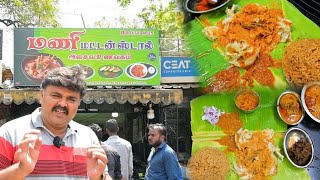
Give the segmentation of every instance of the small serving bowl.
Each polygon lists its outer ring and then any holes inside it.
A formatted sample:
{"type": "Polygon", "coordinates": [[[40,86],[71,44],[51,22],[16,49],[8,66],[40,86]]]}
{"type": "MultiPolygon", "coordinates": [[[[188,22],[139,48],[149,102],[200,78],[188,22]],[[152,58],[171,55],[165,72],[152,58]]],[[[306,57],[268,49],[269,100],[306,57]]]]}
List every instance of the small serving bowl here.
{"type": "Polygon", "coordinates": [[[234,101],[237,107],[241,110],[247,113],[253,112],[256,108],[257,109],[260,103],[260,98],[258,94],[254,91],[250,89],[242,89],[238,91],[235,96],[234,101]]]}
{"type": "MultiPolygon", "coordinates": [[[[295,167],[300,168],[305,168],[309,166],[312,162],[314,157],[314,146],[312,141],[309,135],[305,131],[301,129],[296,127],[292,127],[286,132],[283,143],[284,149],[286,156],[292,165],[293,164],[295,167]],[[310,143],[311,146],[310,155],[308,153],[308,158],[304,164],[299,164],[295,162],[294,161],[294,157],[290,157],[289,153],[290,154],[293,147],[299,140],[305,140],[305,142],[310,143]],[[291,151],[290,149],[291,147],[291,151]]],[[[306,146],[303,146],[303,148],[306,148],[306,146]]],[[[301,153],[298,154],[301,155],[301,153]]]]}
{"type": "Polygon", "coordinates": [[[197,0],[186,0],[184,4],[184,6],[185,10],[191,13],[199,14],[200,13],[205,13],[213,11],[218,9],[226,5],[230,0],[218,0],[217,4],[213,5],[212,8],[208,9],[209,10],[204,10],[200,11],[196,10],[197,0]]]}
{"type": "MultiPolygon", "coordinates": [[[[320,82],[314,82],[316,83],[305,84],[301,92],[301,99],[303,107],[308,115],[315,121],[319,123],[320,123],[320,112],[318,112],[319,114],[317,117],[310,109],[311,104],[313,104],[313,106],[320,106],[320,82]],[[316,96],[319,96],[316,101],[316,96]]],[[[319,107],[318,109],[320,109],[319,107]]]]}
{"type": "Polygon", "coordinates": [[[300,97],[300,95],[293,91],[285,91],[278,97],[277,104],[277,110],[278,114],[280,117],[286,124],[291,125],[295,125],[299,123],[303,120],[305,116],[305,112],[303,106],[302,108],[302,103],[300,97]],[[285,106],[286,104],[292,108],[293,105],[298,105],[298,110],[297,114],[291,114],[290,116],[287,114],[288,112],[285,106]],[[295,103],[297,104],[292,104],[295,103]]]}

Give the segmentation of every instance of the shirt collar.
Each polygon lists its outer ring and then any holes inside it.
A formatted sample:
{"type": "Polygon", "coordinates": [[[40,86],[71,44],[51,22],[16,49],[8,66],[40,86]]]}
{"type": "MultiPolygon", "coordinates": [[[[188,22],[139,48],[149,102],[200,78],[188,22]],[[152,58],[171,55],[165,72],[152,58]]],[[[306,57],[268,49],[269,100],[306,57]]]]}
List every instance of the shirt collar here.
{"type": "Polygon", "coordinates": [[[110,138],[108,139],[118,139],[120,137],[117,135],[113,135],[108,137],[110,138]]]}
{"type": "MultiPolygon", "coordinates": [[[[163,148],[166,144],[166,142],[162,142],[158,147],[157,150],[158,152],[158,150],[163,148]]],[[[153,147],[150,149],[153,151],[155,151],[155,148],[153,147]]]]}
{"type": "Polygon", "coordinates": [[[167,144],[164,142],[162,142],[159,146],[160,150],[161,149],[167,144]]]}

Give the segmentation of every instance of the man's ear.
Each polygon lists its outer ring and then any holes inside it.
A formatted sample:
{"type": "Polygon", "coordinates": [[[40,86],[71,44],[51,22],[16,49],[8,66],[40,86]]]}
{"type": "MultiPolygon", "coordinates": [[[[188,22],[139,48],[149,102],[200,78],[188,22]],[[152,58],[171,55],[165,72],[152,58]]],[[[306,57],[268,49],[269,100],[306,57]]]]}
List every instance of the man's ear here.
{"type": "Polygon", "coordinates": [[[42,104],[43,98],[43,90],[41,89],[38,94],[39,99],[39,103],[42,104]]]}
{"type": "Polygon", "coordinates": [[[165,135],[161,135],[160,138],[160,139],[163,143],[165,140],[165,135]]]}
{"type": "Polygon", "coordinates": [[[106,132],[109,136],[110,132],[106,127],[106,132]]]}

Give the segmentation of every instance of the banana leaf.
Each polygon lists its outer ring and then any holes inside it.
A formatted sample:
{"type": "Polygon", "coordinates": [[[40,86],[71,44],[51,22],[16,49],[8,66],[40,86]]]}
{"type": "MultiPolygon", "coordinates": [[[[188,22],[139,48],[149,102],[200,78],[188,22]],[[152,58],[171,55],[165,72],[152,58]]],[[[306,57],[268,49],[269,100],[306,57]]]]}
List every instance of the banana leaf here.
{"type": "MultiPolygon", "coordinates": [[[[253,89],[260,95],[260,105],[253,113],[245,113],[236,108],[234,101],[235,92],[212,94],[206,94],[191,101],[191,124],[193,144],[192,149],[193,154],[201,148],[206,147],[216,147],[224,151],[225,148],[213,140],[226,136],[219,127],[212,125],[207,121],[203,121],[202,118],[205,106],[213,106],[225,112],[231,112],[238,111],[243,122],[243,128],[253,130],[274,129],[276,136],[275,138],[277,146],[281,148],[282,153],[284,156],[282,141],[283,143],[283,136],[287,129],[287,125],[280,119],[276,109],[276,103],[279,96],[282,92],[291,89],[284,76],[281,68],[270,68],[276,78],[275,87],[272,88],[261,86],[256,82],[253,89]]],[[[242,6],[251,3],[256,3],[267,6],[271,8],[281,8],[286,18],[292,21],[292,42],[304,38],[320,38],[320,28],[305,16],[290,3],[286,0],[231,0],[226,6],[210,13],[204,14],[185,25],[188,36],[187,39],[188,46],[193,53],[192,56],[196,59],[198,71],[200,72],[202,78],[201,81],[205,87],[205,80],[229,66],[229,64],[219,50],[214,48],[212,41],[208,40],[202,32],[205,23],[209,23],[213,25],[220,20],[226,17],[225,12],[226,7],[231,7],[233,3],[242,6]],[[204,18],[209,22],[202,22],[204,18]]],[[[286,157],[279,165],[278,173],[271,179],[311,179],[306,169],[299,169],[290,164],[286,157]]],[[[281,60],[284,52],[285,47],[289,43],[279,43],[275,49],[270,53],[274,59],[281,60]]],[[[238,177],[232,170],[226,179],[238,179],[238,177]]],[[[233,153],[228,153],[228,157],[231,163],[235,163],[235,158],[233,153]]]]}

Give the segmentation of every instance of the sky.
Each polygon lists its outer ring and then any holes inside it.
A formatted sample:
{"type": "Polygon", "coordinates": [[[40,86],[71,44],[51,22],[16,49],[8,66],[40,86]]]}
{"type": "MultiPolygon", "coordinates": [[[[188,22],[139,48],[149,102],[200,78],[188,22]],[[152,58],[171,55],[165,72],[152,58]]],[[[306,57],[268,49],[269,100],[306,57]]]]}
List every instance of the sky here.
{"type": "MultiPolygon", "coordinates": [[[[121,13],[121,10],[116,0],[80,0],[60,0],[59,3],[60,14],[60,18],[59,22],[62,26],[66,28],[83,27],[83,21],[86,27],[87,28],[94,27],[94,22],[99,20],[104,16],[109,17],[111,22],[113,19],[119,17],[121,13]],[[82,22],[82,17],[84,18],[82,22]]],[[[132,12],[131,14],[130,16],[132,16],[132,12]]]]}
{"type": "MultiPolygon", "coordinates": [[[[138,19],[137,13],[141,12],[143,7],[145,7],[150,4],[149,0],[133,0],[128,8],[120,8],[116,0],[59,0],[59,11],[60,11],[58,15],[59,21],[63,28],[84,28],[84,24],[86,28],[94,28],[94,23],[99,20],[103,17],[106,17],[107,21],[109,22],[111,27],[115,28],[119,27],[119,22],[118,24],[117,19],[120,15],[128,17],[130,19],[138,19]]],[[[8,28],[0,22],[0,28],[3,28],[3,57],[2,63],[9,67],[13,70],[13,34],[12,27],[8,28]]],[[[161,0],[162,5],[168,4],[169,0],[161,0]]]]}
{"type": "MultiPolygon", "coordinates": [[[[94,27],[94,22],[99,21],[102,17],[106,17],[108,22],[111,23],[112,27],[118,27],[117,18],[121,15],[131,19],[138,19],[137,14],[142,11],[142,8],[150,4],[149,0],[133,0],[128,8],[120,8],[116,0],[60,0],[59,2],[60,14],[61,18],[59,22],[62,26],[66,28],[79,27],[83,28],[83,24],[81,16],[82,15],[86,28],[90,28],[94,27]]],[[[161,0],[161,3],[166,4],[168,3],[168,0],[161,0]]]]}

